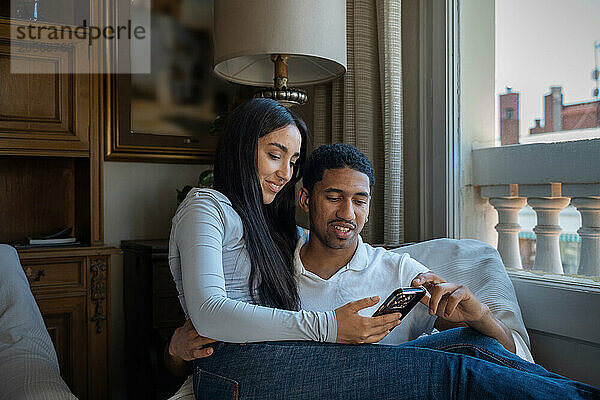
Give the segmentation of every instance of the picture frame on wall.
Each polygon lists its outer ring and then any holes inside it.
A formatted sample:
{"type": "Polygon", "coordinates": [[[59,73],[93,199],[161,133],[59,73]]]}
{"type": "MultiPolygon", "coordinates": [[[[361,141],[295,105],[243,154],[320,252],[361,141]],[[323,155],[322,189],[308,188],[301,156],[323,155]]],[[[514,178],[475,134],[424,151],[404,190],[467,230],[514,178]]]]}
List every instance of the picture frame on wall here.
{"type": "MultiPolygon", "coordinates": [[[[149,23],[151,27],[150,64],[150,73],[136,73],[140,57],[134,41],[119,41],[119,48],[109,49],[109,57],[115,60],[113,68],[118,72],[122,72],[124,64],[133,73],[118,73],[107,75],[106,97],[108,114],[105,139],[105,160],[183,163],[211,163],[223,123],[229,111],[246,97],[249,88],[234,84],[217,77],[213,71],[212,0],[183,0],[179,2],[170,2],[166,0],[152,0],[149,23]]],[[[120,23],[129,20],[136,24],[136,12],[132,9],[114,9],[114,19],[120,23]]],[[[130,2],[116,2],[126,4],[130,2]]]]}

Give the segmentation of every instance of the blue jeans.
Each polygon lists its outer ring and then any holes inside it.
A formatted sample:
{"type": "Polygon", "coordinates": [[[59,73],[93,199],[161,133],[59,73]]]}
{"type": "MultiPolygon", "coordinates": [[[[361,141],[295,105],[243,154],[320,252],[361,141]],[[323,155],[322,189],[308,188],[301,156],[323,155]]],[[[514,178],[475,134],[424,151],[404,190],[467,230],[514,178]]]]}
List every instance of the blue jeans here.
{"type": "Polygon", "coordinates": [[[311,342],[276,342],[240,344],[217,343],[212,357],[194,360],[194,388],[196,399],[465,399],[482,398],[487,400],[498,399],[600,399],[600,390],[549,372],[541,367],[523,360],[506,350],[495,340],[467,328],[457,328],[399,345],[348,345],[311,342]]]}

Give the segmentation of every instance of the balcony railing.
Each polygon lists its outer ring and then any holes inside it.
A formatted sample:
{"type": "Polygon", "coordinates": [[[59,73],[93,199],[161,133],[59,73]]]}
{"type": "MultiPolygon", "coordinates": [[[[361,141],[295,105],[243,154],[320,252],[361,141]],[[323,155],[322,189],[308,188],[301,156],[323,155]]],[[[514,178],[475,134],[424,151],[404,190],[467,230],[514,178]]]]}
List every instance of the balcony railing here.
{"type": "Polygon", "coordinates": [[[562,231],[558,216],[567,205],[572,204],[581,214],[581,226],[577,232],[581,238],[581,252],[577,275],[600,276],[600,139],[544,144],[517,145],[483,149],[473,151],[473,183],[481,188],[481,198],[487,198],[498,214],[498,224],[494,227],[498,233],[498,250],[508,268],[523,269],[519,247],[519,233],[521,229],[517,215],[527,203],[536,212],[537,224],[533,230],[536,236],[536,255],[533,269],[560,274],[564,273],[559,251],[559,237],[562,231]]]}

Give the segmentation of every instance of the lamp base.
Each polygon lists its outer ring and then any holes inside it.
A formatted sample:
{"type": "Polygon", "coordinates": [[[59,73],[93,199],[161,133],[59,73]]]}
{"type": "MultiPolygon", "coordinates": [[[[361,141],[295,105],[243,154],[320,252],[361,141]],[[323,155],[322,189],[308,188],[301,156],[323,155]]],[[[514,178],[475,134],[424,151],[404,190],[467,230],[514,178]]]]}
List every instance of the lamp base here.
{"type": "Polygon", "coordinates": [[[308,99],[308,97],[305,91],[301,89],[285,88],[278,89],[274,88],[267,88],[259,90],[255,93],[254,98],[267,98],[275,100],[279,102],[286,107],[290,107],[294,105],[302,105],[306,103],[308,99]]]}

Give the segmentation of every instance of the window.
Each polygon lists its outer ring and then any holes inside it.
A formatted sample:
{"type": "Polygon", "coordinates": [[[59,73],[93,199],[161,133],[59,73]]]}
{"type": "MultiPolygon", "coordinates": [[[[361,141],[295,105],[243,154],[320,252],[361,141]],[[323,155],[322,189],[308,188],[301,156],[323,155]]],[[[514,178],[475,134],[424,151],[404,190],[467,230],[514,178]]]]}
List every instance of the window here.
{"type": "MultiPolygon", "coordinates": [[[[595,90],[599,82],[593,71],[598,70],[600,59],[600,26],[597,19],[600,14],[600,3],[596,0],[580,0],[569,2],[561,0],[502,0],[495,3],[496,34],[495,39],[495,94],[500,110],[505,109],[505,119],[513,119],[507,115],[512,110],[517,119],[520,115],[517,143],[553,142],[600,137],[600,99],[595,90]]],[[[500,123],[495,125],[496,135],[503,142],[508,142],[513,134],[511,125],[500,123]]]]}
{"type": "MultiPolygon", "coordinates": [[[[457,104],[453,109],[447,108],[449,116],[454,109],[459,119],[459,143],[454,153],[459,159],[458,209],[460,227],[458,237],[484,240],[499,250],[514,286],[531,342],[535,361],[557,373],[599,385],[596,369],[600,332],[600,325],[596,323],[600,304],[600,281],[597,270],[587,273],[580,273],[581,260],[597,268],[600,263],[599,254],[585,251],[586,244],[599,245],[600,233],[598,224],[590,221],[590,217],[598,218],[600,195],[600,139],[523,143],[521,132],[537,127],[545,127],[542,101],[545,94],[551,94],[550,86],[562,85],[563,101],[566,97],[566,84],[558,81],[547,82],[543,93],[535,95],[539,109],[528,117],[524,110],[524,98],[529,95],[519,81],[498,81],[496,41],[498,36],[494,22],[499,16],[496,7],[507,3],[514,5],[513,13],[502,18],[518,19],[527,27],[520,35],[542,35],[545,31],[537,29],[530,20],[537,15],[521,15],[529,6],[545,16],[557,1],[469,0],[449,0],[458,12],[454,22],[459,24],[459,46],[447,48],[446,56],[459,72],[459,79],[445,84],[457,104]],[[499,93],[520,93],[519,102],[505,107],[514,109],[514,119],[510,120],[500,106],[499,93]],[[560,215],[570,202],[583,221],[576,220],[574,229],[569,227],[560,215]],[[499,132],[502,122],[510,124],[504,128],[512,131],[503,144],[499,132]],[[573,253],[573,249],[564,246],[579,238],[579,255],[573,253]],[[518,216],[523,208],[529,221],[518,216]],[[523,231],[530,231],[526,237],[518,237],[523,231]],[[520,238],[527,240],[519,249],[520,238]],[[560,271],[550,271],[549,267],[558,267],[560,271]],[[573,235],[566,235],[568,230],[575,231],[573,235]],[[453,84],[457,84],[457,90],[451,90],[453,84]]],[[[508,67],[524,70],[544,52],[540,47],[518,57],[513,54],[508,67]]],[[[563,30],[580,23],[565,13],[545,20],[544,29],[563,30]]],[[[594,60],[587,58],[585,82],[587,101],[596,82],[589,79],[594,60]]],[[[567,52],[555,41],[549,44],[554,47],[555,58],[566,57],[567,52]]],[[[563,3],[568,5],[585,3],[594,6],[597,2],[584,0],[563,3]]],[[[562,104],[577,103],[575,99],[562,104]]],[[[594,53],[589,48],[588,58],[594,53]]]]}
{"type": "MultiPolygon", "coordinates": [[[[496,82],[495,95],[501,116],[496,128],[496,137],[500,137],[500,145],[535,143],[548,143],[600,137],[600,100],[595,88],[599,83],[593,71],[598,70],[598,54],[600,50],[600,27],[597,23],[597,17],[600,13],[600,3],[594,0],[580,0],[572,3],[559,0],[504,0],[495,2],[496,21],[495,38],[495,68],[496,82]]],[[[584,265],[587,261],[581,259],[582,237],[591,238],[593,226],[582,227],[581,214],[573,204],[578,204],[578,199],[572,200],[531,200],[517,212],[520,229],[518,236],[522,268],[531,270],[540,269],[557,273],[599,276],[600,268],[584,265]],[[537,262],[537,235],[545,235],[542,251],[552,252],[552,258],[560,258],[560,263],[555,261],[551,267],[537,262]],[[548,221],[556,219],[553,228],[543,228],[541,212],[550,213],[548,221]],[[548,207],[554,207],[553,211],[540,211],[548,207]],[[537,212],[530,204],[544,202],[536,206],[537,212]]],[[[566,169],[570,160],[550,159],[548,163],[564,162],[566,169]]],[[[556,194],[557,199],[565,196],[562,186],[556,194]]],[[[571,184],[560,179],[557,184],[567,185],[571,184]]],[[[542,181],[528,183],[543,185],[542,181]]],[[[591,263],[600,263],[600,258],[591,263]]],[[[500,229],[510,229],[508,225],[500,229]]],[[[521,204],[516,200],[515,207],[521,204]]]]}
{"type": "Polygon", "coordinates": [[[596,93],[596,70],[600,61],[600,26],[596,23],[600,10],[600,2],[593,0],[566,2],[558,0],[503,0],[481,2],[477,8],[469,2],[460,3],[460,41],[458,61],[460,76],[458,96],[460,118],[460,237],[472,237],[496,245],[507,267],[514,271],[531,271],[546,279],[556,279],[598,286],[600,274],[600,229],[597,225],[600,215],[600,101],[596,93]],[[485,18],[497,22],[490,28],[484,25],[485,18]],[[476,31],[477,35],[464,33],[476,31]]]}

